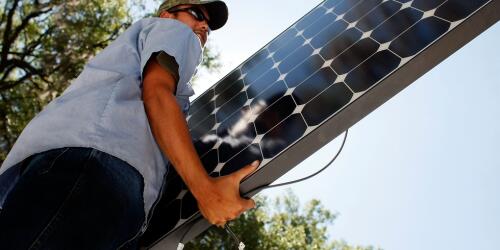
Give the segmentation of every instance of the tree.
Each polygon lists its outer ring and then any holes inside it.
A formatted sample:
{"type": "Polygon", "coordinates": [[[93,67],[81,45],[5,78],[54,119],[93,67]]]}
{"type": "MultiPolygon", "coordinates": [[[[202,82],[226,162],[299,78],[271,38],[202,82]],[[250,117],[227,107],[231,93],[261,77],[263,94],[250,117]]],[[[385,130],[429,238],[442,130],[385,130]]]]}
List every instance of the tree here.
{"type": "MultiPolygon", "coordinates": [[[[327,233],[327,226],[332,224],[337,216],[322,206],[319,200],[311,200],[301,210],[298,198],[292,193],[288,192],[285,196],[276,198],[272,203],[271,207],[267,198],[262,197],[256,199],[256,208],[245,213],[234,221],[230,222],[230,226],[240,239],[244,241],[247,250],[258,249],[288,250],[293,249],[301,250],[305,249],[316,250],[374,250],[374,247],[350,246],[344,241],[329,241],[327,233]]],[[[216,227],[212,227],[185,246],[187,250],[218,249],[237,249],[235,240],[230,237],[224,230],[216,227]]]]}
{"type": "MultiPolygon", "coordinates": [[[[3,7],[0,11],[0,157],[0,164],[4,160],[8,152],[21,132],[29,121],[49,102],[59,95],[81,71],[87,61],[111,42],[137,18],[144,16],[151,16],[151,13],[140,12],[141,1],[137,0],[0,0],[3,7]]],[[[204,58],[203,67],[214,69],[218,66],[218,54],[207,48],[204,58]]]]}
{"type": "Polygon", "coordinates": [[[30,119],[46,104],[62,92],[81,70],[86,61],[116,38],[120,32],[130,25],[131,21],[127,11],[126,0],[8,0],[2,2],[3,8],[0,12],[0,37],[1,41],[0,62],[0,160],[3,160],[19,134],[30,119]]]}

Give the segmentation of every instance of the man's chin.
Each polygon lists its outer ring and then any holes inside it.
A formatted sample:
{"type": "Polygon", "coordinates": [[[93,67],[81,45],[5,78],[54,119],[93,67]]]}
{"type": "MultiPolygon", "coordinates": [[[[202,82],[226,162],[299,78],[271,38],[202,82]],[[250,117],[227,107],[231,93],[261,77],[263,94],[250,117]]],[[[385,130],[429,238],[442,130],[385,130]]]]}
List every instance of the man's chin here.
{"type": "Polygon", "coordinates": [[[197,33],[195,33],[198,38],[199,39],[202,46],[203,47],[204,46],[206,42],[203,38],[203,36],[197,33]]]}

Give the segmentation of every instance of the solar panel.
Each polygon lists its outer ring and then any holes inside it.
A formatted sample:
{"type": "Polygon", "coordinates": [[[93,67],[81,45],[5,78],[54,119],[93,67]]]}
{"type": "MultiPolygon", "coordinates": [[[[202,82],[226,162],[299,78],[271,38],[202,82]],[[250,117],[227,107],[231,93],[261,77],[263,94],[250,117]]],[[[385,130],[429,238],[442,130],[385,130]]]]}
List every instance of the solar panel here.
{"type": "MultiPolygon", "coordinates": [[[[275,180],[386,101],[480,33],[498,21],[499,1],[490,0],[326,0],[319,5],[226,76],[193,102],[187,120],[197,150],[206,170],[212,176],[226,175],[233,172],[257,159],[262,162],[259,170],[243,182],[241,187],[243,192],[275,180]]],[[[141,241],[144,246],[165,247],[176,243],[191,223],[196,223],[185,239],[192,238],[210,226],[203,220],[192,221],[200,217],[195,199],[186,189],[179,176],[171,168],[163,197],[154,211],[150,226],[141,241]]]]}

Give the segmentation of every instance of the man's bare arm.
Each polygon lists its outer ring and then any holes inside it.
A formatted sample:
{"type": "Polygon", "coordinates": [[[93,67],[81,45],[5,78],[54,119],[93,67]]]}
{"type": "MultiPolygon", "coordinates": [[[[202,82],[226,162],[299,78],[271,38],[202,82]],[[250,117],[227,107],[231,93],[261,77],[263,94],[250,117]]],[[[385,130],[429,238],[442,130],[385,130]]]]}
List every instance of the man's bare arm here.
{"type": "Polygon", "coordinates": [[[197,200],[200,211],[209,222],[220,225],[239,216],[242,212],[255,206],[254,200],[247,200],[240,197],[239,186],[241,180],[256,169],[258,164],[249,165],[230,175],[217,178],[210,177],[206,172],[193,145],[184,115],[177,104],[175,96],[176,83],[173,76],[159,65],[156,60],[150,59],[145,69],[143,84],[143,99],[150,126],[154,136],[162,151],[168,158],[197,200]]]}

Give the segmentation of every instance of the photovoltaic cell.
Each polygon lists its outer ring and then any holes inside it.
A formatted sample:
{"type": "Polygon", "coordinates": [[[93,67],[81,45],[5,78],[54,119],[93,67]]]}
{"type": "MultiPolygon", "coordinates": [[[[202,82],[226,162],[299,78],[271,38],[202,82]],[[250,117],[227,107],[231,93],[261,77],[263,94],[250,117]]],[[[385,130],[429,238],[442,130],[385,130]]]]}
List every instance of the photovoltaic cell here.
{"type": "Polygon", "coordinates": [[[263,112],[259,116],[255,121],[256,129],[258,134],[263,134],[267,132],[272,128],[282,121],[291,114],[292,114],[295,108],[295,103],[293,99],[290,95],[287,95],[282,98],[270,106],[263,112]]]}
{"type": "Polygon", "coordinates": [[[197,113],[195,112],[199,111],[203,106],[207,106],[214,96],[214,91],[215,90],[211,89],[204,94],[197,103],[194,104],[190,106],[189,114],[197,113]]]}
{"type": "Polygon", "coordinates": [[[372,10],[382,2],[382,0],[363,0],[356,8],[352,8],[349,12],[347,12],[343,18],[345,20],[350,23],[354,22],[358,20],[363,16],[367,14],[368,12],[372,10]]]}
{"type": "Polygon", "coordinates": [[[405,58],[414,55],[433,41],[439,37],[447,31],[451,24],[447,22],[435,17],[430,17],[424,19],[420,21],[392,42],[389,49],[394,52],[402,58],[405,58]]]}
{"type": "MultiPolygon", "coordinates": [[[[217,95],[224,91],[225,90],[241,77],[241,70],[237,69],[239,70],[234,70],[231,74],[226,77],[225,77],[223,81],[219,82],[219,84],[213,88],[215,95],[217,95]]],[[[204,100],[200,100],[199,102],[203,104],[206,101],[204,100]]],[[[196,104],[194,102],[192,106],[196,104]]]]}
{"type": "Polygon", "coordinates": [[[345,30],[348,25],[348,23],[343,20],[338,20],[329,25],[314,37],[312,39],[310,43],[315,49],[321,48],[330,41],[338,35],[345,30]]]}
{"type": "Polygon", "coordinates": [[[383,50],[378,52],[360,65],[355,69],[348,74],[345,81],[350,88],[357,93],[365,91],[391,72],[398,67],[402,59],[396,55],[392,52],[387,50],[383,50]]]}
{"type": "Polygon", "coordinates": [[[304,30],[303,34],[304,38],[309,39],[313,38],[327,26],[334,22],[338,16],[332,13],[327,13],[321,17],[311,25],[304,30]]]}
{"type": "Polygon", "coordinates": [[[392,17],[397,11],[401,9],[402,4],[398,2],[394,1],[386,1],[375,8],[359,20],[355,27],[364,32],[368,32],[378,26],[385,21],[392,17]]]}
{"type": "MultiPolygon", "coordinates": [[[[285,31],[193,102],[187,119],[196,149],[207,172],[212,176],[227,175],[256,160],[263,161],[260,169],[264,169],[274,160],[278,159],[297,143],[348,107],[363,99],[365,95],[398,70],[458,26],[479,9],[494,5],[492,0],[326,0],[285,31]]],[[[141,244],[147,246],[182,225],[186,220],[198,214],[196,200],[187,190],[181,179],[171,166],[167,181],[166,191],[156,208],[148,230],[141,240],[141,244]]]]}
{"type": "Polygon", "coordinates": [[[274,83],[279,78],[280,74],[278,70],[279,69],[271,69],[265,73],[260,77],[250,84],[250,85],[246,92],[248,98],[253,98],[258,95],[269,86],[270,83],[274,83]]]}
{"type": "Polygon", "coordinates": [[[246,125],[238,130],[240,131],[232,131],[225,136],[231,138],[228,140],[223,140],[218,150],[219,154],[219,162],[224,163],[230,159],[239,152],[248,146],[253,141],[256,136],[254,124],[250,123],[248,124],[244,124],[246,125]],[[237,143],[234,143],[234,140],[237,140],[237,143]]]}
{"type": "Polygon", "coordinates": [[[325,67],[316,72],[295,89],[292,94],[294,100],[297,105],[301,105],[305,104],[309,101],[315,96],[324,90],[329,87],[336,78],[337,77],[333,70],[329,67],[325,67]]]}
{"type": "Polygon", "coordinates": [[[337,57],[335,59],[331,65],[337,74],[341,75],[345,74],[351,70],[376,52],[380,45],[371,38],[366,38],[361,40],[352,46],[343,53],[337,57]]]}
{"type": "Polygon", "coordinates": [[[304,118],[309,126],[315,126],[322,122],[327,118],[332,115],[343,107],[348,104],[351,99],[353,94],[347,87],[344,83],[338,83],[331,86],[315,98],[310,102],[306,104],[303,110],[302,114],[304,118]]]}
{"type": "Polygon", "coordinates": [[[256,97],[254,98],[250,106],[254,115],[258,115],[263,111],[263,107],[267,105],[271,105],[280,98],[285,95],[285,94],[288,89],[284,81],[279,81],[273,84],[267,89],[256,97]]]}
{"type": "Polygon", "coordinates": [[[411,8],[407,8],[398,12],[379,26],[373,32],[371,36],[378,42],[382,44],[391,41],[400,34],[407,29],[420,20],[423,15],[423,13],[415,9],[411,8]]]}
{"type": "Polygon", "coordinates": [[[236,156],[226,163],[220,173],[222,175],[226,175],[231,173],[241,168],[241,166],[245,166],[251,163],[255,160],[263,161],[262,155],[259,144],[252,144],[241,152],[236,156]]]}
{"type": "Polygon", "coordinates": [[[486,3],[490,0],[471,0],[467,1],[459,0],[448,0],[441,6],[437,9],[435,15],[451,22],[454,22],[465,18],[480,7],[486,3]]]}
{"type": "Polygon", "coordinates": [[[300,114],[293,114],[284,120],[267,133],[262,139],[260,143],[261,148],[262,152],[263,158],[268,159],[274,157],[302,136],[307,128],[307,126],[304,121],[300,114]]]}
{"type": "Polygon", "coordinates": [[[324,65],[325,61],[320,55],[314,55],[303,62],[297,66],[290,72],[286,74],[285,81],[288,87],[291,88],[295,87],[304,81],[311,73],[316,71],[324,65]]]}

